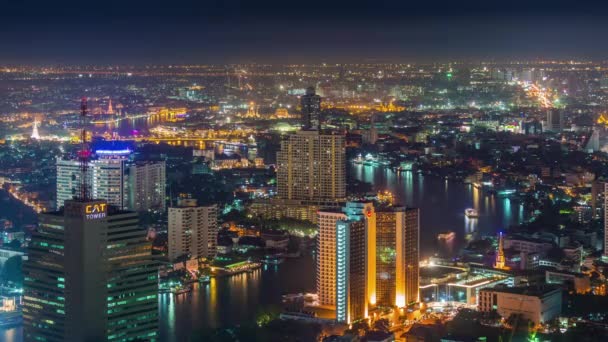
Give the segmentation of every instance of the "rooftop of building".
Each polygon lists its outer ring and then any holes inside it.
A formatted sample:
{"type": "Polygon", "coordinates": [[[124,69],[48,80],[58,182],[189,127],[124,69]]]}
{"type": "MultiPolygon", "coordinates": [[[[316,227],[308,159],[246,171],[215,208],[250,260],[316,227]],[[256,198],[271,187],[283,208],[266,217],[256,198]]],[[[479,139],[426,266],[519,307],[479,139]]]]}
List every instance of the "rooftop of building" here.
{"type": "Polygon", "coordinates": [[[547,295],[556,291],[561,291],[561,287],[550,285],[535,286],[517,287],[510,287],[501,285],[497,285],[492,288],[485,288],[480,291],[489,291],[505,293],[509,293],[521,295],[532,296],[538,297],[547,295]]]}

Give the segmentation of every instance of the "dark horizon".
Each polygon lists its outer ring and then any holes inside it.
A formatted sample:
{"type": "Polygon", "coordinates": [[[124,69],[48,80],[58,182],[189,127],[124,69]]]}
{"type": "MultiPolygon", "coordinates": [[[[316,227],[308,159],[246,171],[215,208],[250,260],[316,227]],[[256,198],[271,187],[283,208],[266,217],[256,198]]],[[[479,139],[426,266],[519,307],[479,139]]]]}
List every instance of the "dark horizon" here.
{"type": "Polygon", "coordinates": [[[591,1],[578,1],[575,7],[567,1],[537,1],[531,4],[518,0],[503,4],[490,3],[474,0],[462,2],[430,1],[405,4],[395,1],[339,1],[326,2],[315,0],[296,2],[272,0],[249,2],[235,0],[223,1],[173,1],[170,7],[163,7],[161,1],[105,1],[99,4],[67,1],[49,3],[38,1],[5,4],[0,19],[0,64],[138,64],[207,64],[254,63],[288,64],[292,63],[431,62],[455,60],[560,59],[582,59],[603,60],[608,54],[608,46],[602,44],[608,34],[608,23],[602,15],[608,8],[608,4],[595,4],[591,1]]]}

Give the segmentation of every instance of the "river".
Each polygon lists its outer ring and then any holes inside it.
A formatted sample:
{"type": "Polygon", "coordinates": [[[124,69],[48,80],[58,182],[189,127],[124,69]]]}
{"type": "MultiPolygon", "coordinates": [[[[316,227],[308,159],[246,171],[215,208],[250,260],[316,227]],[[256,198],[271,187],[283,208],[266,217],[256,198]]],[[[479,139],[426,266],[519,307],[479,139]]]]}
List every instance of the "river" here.
{"type": "MultiPolygon", "coordinates": [[[[349,173],[356,179],[372,183],[376,190],[387,190],[393,193],[397,202],[408,206],[421,208],[421,257],[426,258],[436,254],[446,257],[454,257],[466,243],[468,239],[495,234],[500,230],[522,221],[525,218],[523,208],[507,199],[484,195],[480,190],[460,182],[448,181],[433,177],[427,177],[411,172],[396,173],[385,168],[360,165],[349,165],[349,173]],[[457,237],[449,243],[440,243],[437,239],[436,235],[445,230],[455,231],[457,237]],[[467,219],[464,214],[465,208],[476,208],[480,216],[476,219],[467,219]]],[[[210,284],[195,289],[192,293],[175,298],[167,295],[160,295],[161,341],[184,341],[209,329],[225,327],[253,321],[260,312],[273,311],[280,308],[282,294],[289,293],[314,291],[314,261],[311,255],[306,255],[298,259],[290,259],[277,266],[265,267],[252,273],[217,279],[213,279],[210,284]]],[[[0,334],[7,341],[21,341],[21,328],[15,328],[0,334]]]]}

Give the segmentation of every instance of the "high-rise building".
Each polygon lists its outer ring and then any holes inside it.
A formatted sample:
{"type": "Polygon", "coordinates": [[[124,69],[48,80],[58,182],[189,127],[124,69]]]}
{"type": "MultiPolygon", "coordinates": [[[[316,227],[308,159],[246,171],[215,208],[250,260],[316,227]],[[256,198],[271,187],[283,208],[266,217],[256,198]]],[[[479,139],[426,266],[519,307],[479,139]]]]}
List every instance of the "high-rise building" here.
{"type": "Polygon", "coordinates": [[[33,234],[28,250],[29,258],[24,264],[24,304],[23,309],[25,341],[105,341],[158,340],[158,265],[151,257],[151,243],[146,240],[146,231],[138,228],[138,214],[115,209],[102,200],[67,200],[62,211],[40,214],[39,227],[33,234]]]}
{"type": "Polygon", "coordinates": [[[319,305],[334,308],[336,303],[336,225],[338,221],[342,221],[347,219],[346,215],[338,209],[334,210],[322,210],[318,212],[318,225],[319,229],[317,237],[316,252],[317,257],[316,270],[316,286],[319,299],[319,305]]]}
{"type": "MultiPolygon", "coordinates": [[[[404,291],[405,305],[418,302],[420,301],[419,290],[419,254],[420,248],[419,244],[420,238],[420,210],[417,208],[405,208],[405,229],[403,233],[402,249],[404,257],[403,265],[401,269],[403,271],[398,271],[397,279],[399,283],[404,283],[404,291]],[[403,279],[398,273],[403,272],[403,279]]],[[[401,289],[398,289],[397,294],[398,305],[399,305],[401,289]]],[[[400,255],[398,248],[397,255],[400,255]]]]}
{"type": "Polygon", "coordinates": [[[370,276],[375,274],[373,254],[373,239],[375,227],[375,214],[372,202],[348,202],[343,209],[347,219],[336,221],[336,320],[340,322],[349,323],[368,317],[369,304],[373,301],[375,276],[370,276]]]}
{"type": "Polygon", "coordinates": [[[197,206],[196,199],[183,198],[178,201],[178,206],[169,208],[168,221],[168,245],[169,259],[174,260],[180,256],[187,255],[192,259],[207,258],[212,258],[216,255],[218,226],[217,217],[217,205],[205,206],[197,206]]]}
{"type": "Polygon", "coordinates": [[[375,257],[376,263],[376,293],[377,305],[390,307],[392,306],[403,307],[410,303],[417,302],[419,298],[418,284],[419,264],[419,210],[415,208],[408,208],[397,206],[393,206],[385,208],[378,208],[376,212],[376,253],[375,257]]]}
{"type": "Polygon", "coordinates": [[[280,150],[277,154],[278,167],[277,174],[278,197],[284,200],[325,201],[330,200],[334,201],[344,199],[346,195],[345,146],[345,139],[343,135],[321,134],[315,131],[300,131],[288,136],[287,140],[283,141],[280,150]]]}
{"type": "Polygon", "coordinates": [[[320,305],[327,308],[335,308],[337,321],[348,323],[367,317],[369,308],[377,305],[387,307],[402,307],[419,301],[419,209],[383,205],[375,208],[372,202],[348,202],[341,210],[327,209],[319,211],[319,232],[317,243],[317,289],[320,305]]]}
{"type": "Polygon", "coordinates": [[[311,86],[306,89],[306,93],[301,98],[302,125],[304,130],[320,130],[321,126],[321,97],[315,93],[315,88],[311,86]]]}
{"type": "Polygon", "coordinates": [[[549,109],[547,111],[546,128],[543,128],[544,131],[558,132],[562,132],[565,124],[564,119],[564,112],[558,109],[549,109]]]}
{"type": "MultiPolygon", "coordinates": [[[[155,162],[133,162],[128,159],[128,153],[118,153],[114,151],[97,151],[101,156],[97,159],[89,161],[87,174],[90,194],[93,198],[106,200],[110,205],[123,209],[138,211],[156,210],[165,211],[165,161],[155,162]]],[[[79,161],[59,158],[56,163],[57,169],[57,208],[61,208],[66,200],[73,199],[79,192],[81,174],[79,161]]]]}
{"type": "Polygon", "coordinates": [[[403,211],[390,209],[380,209],[376,214],[376,278],[376,296],[378,305],[389,307],[395,305],[397,285],[397,231],[402,231],[404,223],[403,211]]]}
{"type": "MultiPolygon", "coordinates": [[[[126,159],[122,158],[102,158],[104,159],[93,160],[89,162],[87,175],[90,193],[93,198],[105,200],[110,205],[123,209],[127,209],[126,202],[127,198],[125,190],[125,167],[126,159]]],[[[76,160],[58,158],[56,163],[57,169],[57,208],[61,208],[66,200],[72,200],[78,193],[81,182],[80,162],[76,160]]]]}
{"type": "Polygon", "coordinates": [[[165,212],[165,191],[166,185],[165,164],[164,160],[159,162],[137,162],[130,165],[128,171],[128,189],[129,193],[128,200],[130,210],[139,211],[156,210],[154,211],[165,212]]]}

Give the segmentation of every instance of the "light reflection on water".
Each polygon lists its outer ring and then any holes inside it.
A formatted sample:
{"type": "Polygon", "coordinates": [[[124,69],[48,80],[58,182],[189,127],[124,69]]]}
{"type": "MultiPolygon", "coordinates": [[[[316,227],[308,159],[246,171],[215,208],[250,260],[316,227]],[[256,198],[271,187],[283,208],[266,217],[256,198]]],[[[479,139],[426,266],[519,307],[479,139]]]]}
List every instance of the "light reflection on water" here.
{"type": "Polygon", "coordinates": [[[353,164],[348,165],[353,178],[374,184],[374,190],[382,191],[387,190],[392,192],[397,202],[413,207],[421,208],[421,254],[423,258],[437,254],[448,257],[452,257],[472,239],[495,234],[500,230],[521,222],[525,219],[525,213],[521,205],[508,199],[485,194],[482,190],[461,182],[451,181],[410,172],[392,172],[386,168],[353,164]],[[453,231],[457,234],[453,240],[446,242],[437,240],[437,234],[445,231],[453,231]],[[464,214],[465,208],[475,208],[479,214],[479,218],[469,219],[464,214]]]}

